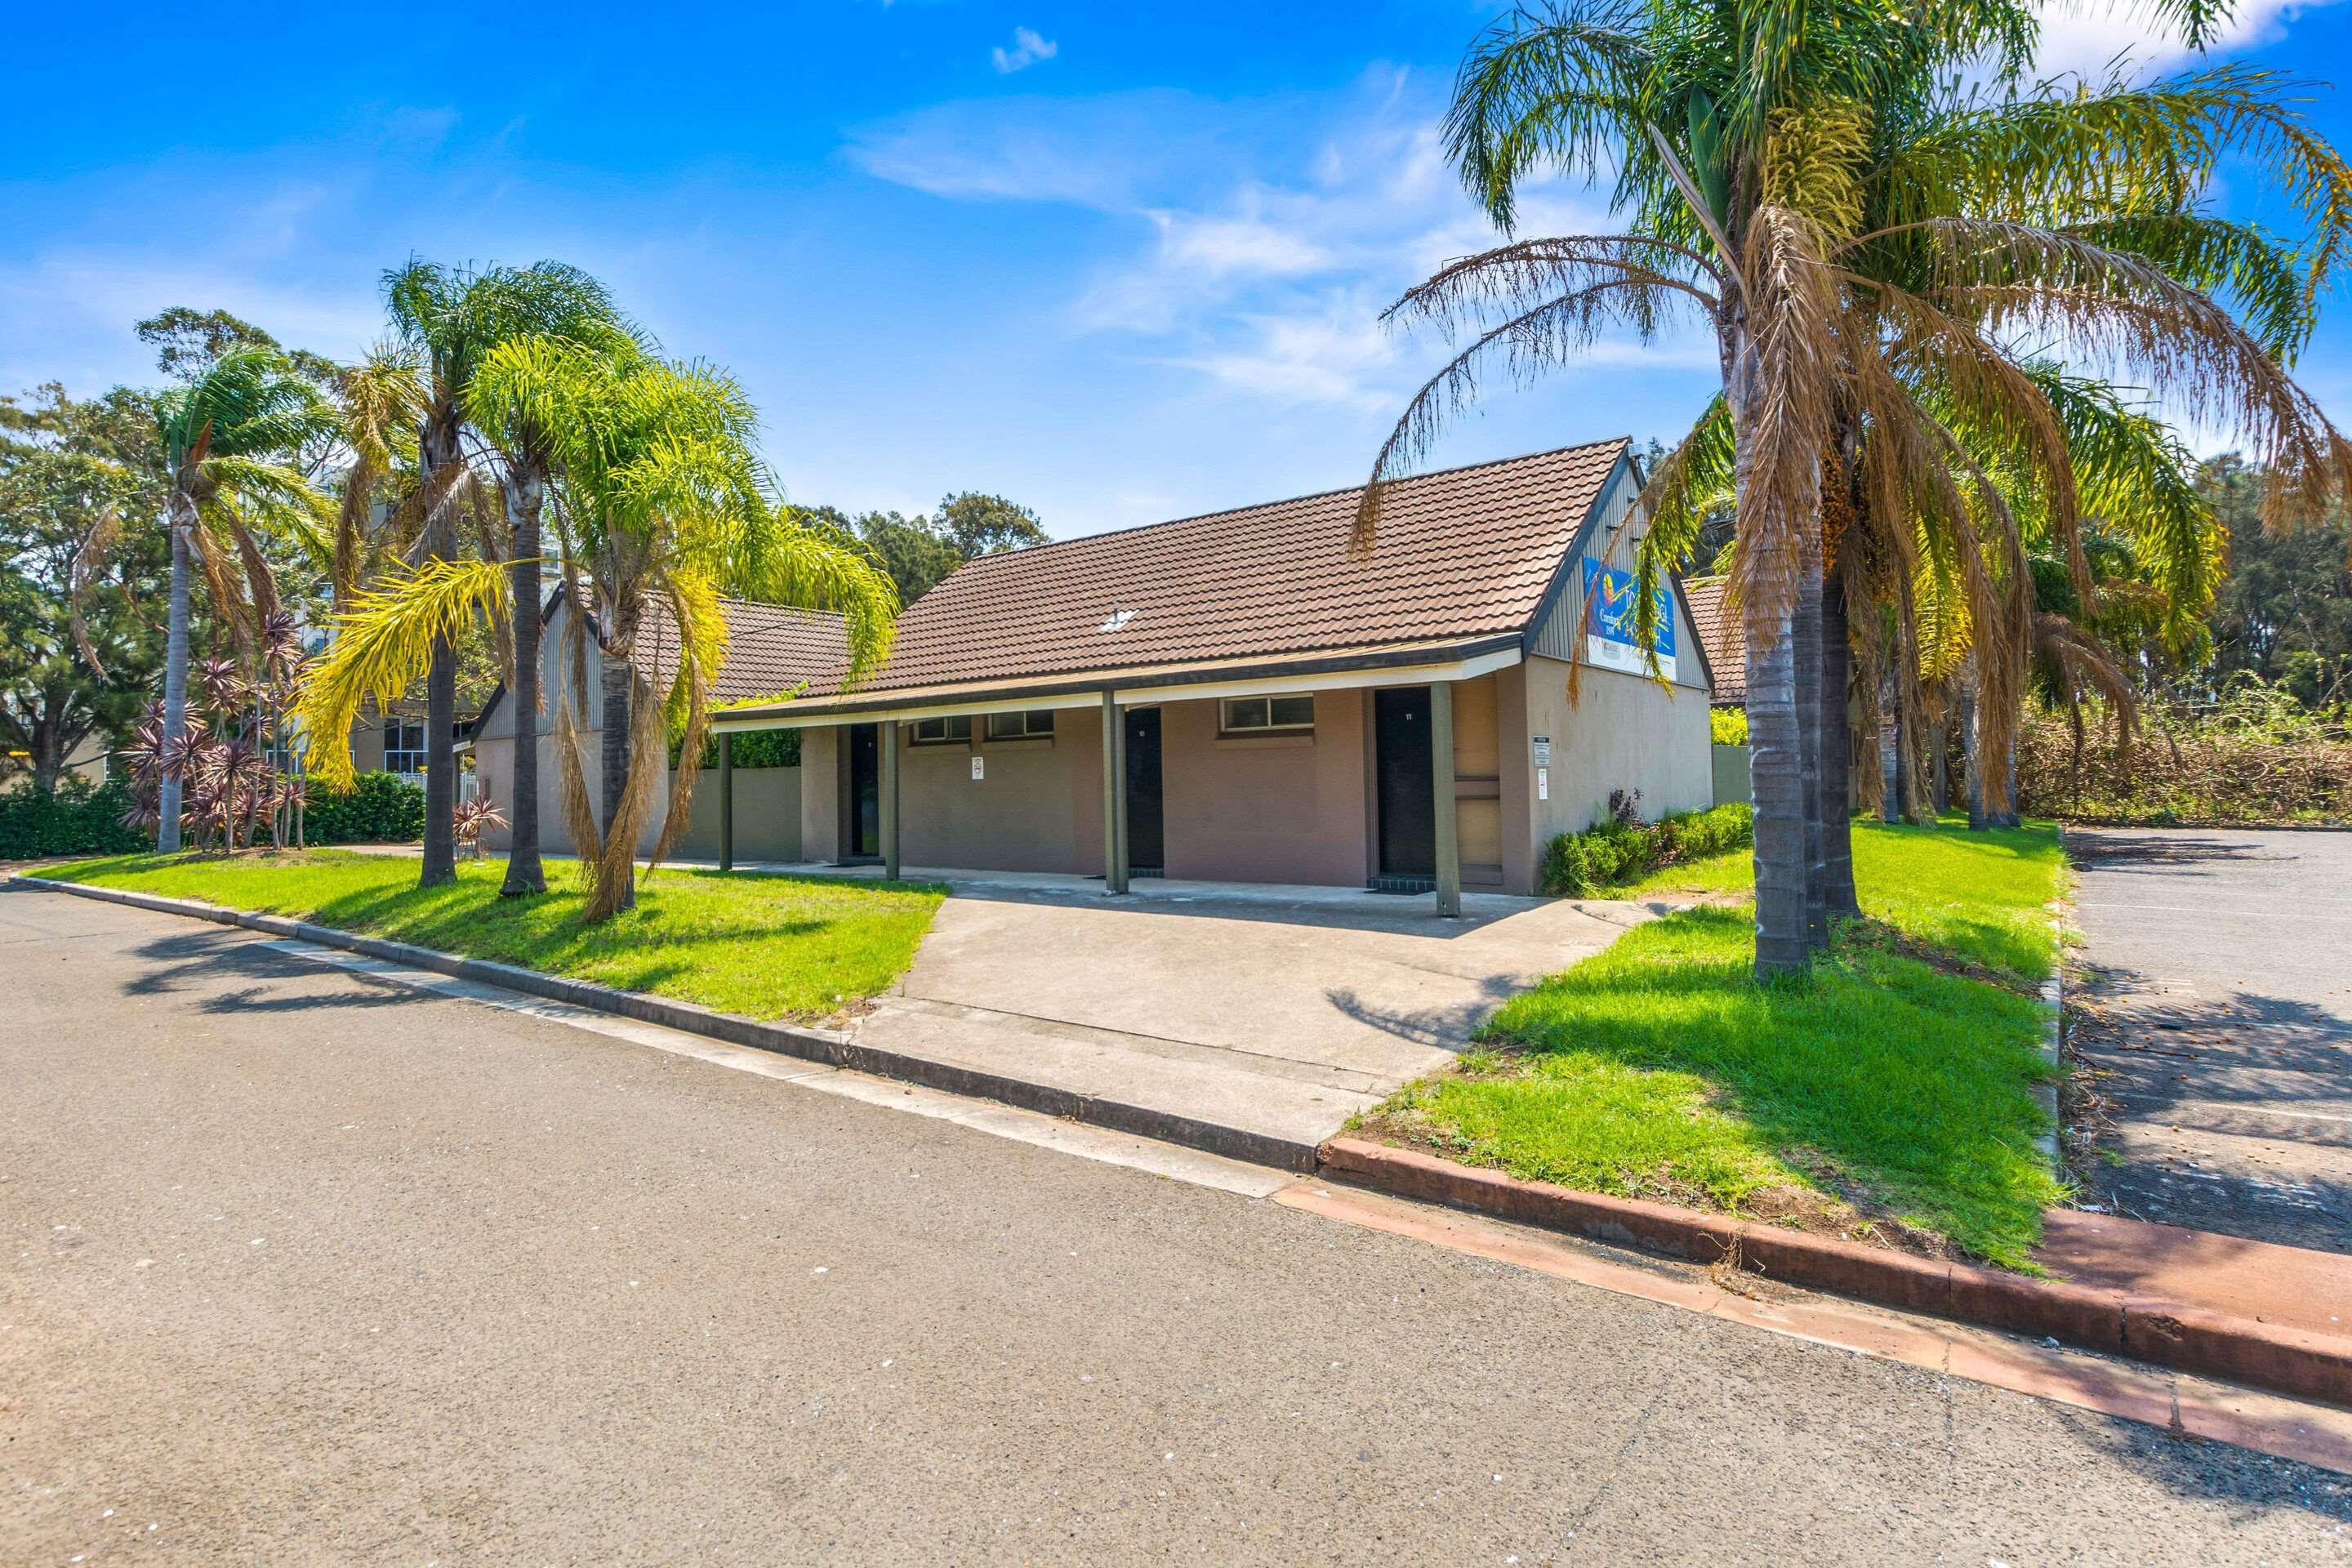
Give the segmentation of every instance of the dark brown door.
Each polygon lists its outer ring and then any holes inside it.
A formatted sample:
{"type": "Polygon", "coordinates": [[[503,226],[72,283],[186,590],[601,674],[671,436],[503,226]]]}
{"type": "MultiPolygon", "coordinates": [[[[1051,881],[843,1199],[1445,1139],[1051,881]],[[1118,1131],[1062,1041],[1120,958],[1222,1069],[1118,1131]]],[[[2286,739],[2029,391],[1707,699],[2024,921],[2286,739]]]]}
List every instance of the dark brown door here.
{"type": "Polygon", "coordinates": [[[848,726],[850,790],[848,794],[845,858],[877,858],[880,854],[879,755],[878,727],[871,722],[848,726]]]}
{"type": "Polygon", "coordinates": [[[1125,732],[1129,861],[1130,872],[1161,872],[1165,865],[1161,778],[1161,716],[1159,708],[1125,710],[1125,732]]]}
{"type": "Polygon", "coordinates": [[[1381,874],[1386,876],[1431,878],[1434,875],[1434,795],[1431,731],[1431,695],[1428,687],[1381,688],[1375,691],[1376,780],[1381,874]]]}

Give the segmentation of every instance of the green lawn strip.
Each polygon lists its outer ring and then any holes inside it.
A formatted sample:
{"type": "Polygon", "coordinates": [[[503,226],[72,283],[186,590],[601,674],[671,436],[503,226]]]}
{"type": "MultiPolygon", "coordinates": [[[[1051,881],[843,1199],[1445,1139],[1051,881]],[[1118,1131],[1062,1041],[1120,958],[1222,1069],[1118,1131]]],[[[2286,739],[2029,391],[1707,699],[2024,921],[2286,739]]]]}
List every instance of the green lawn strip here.
{"type": "MultiPolygon", "coordinates": [[[[2019,981],[2040,981],[2051,974],[2059,947],[2047,905],[2063,889],[2066,867],[2054,827],[2043,824],[1970,834],[1960,820],[1948,818],[1936,828],[1856,822],[1853,836],[1857,887],[1865,912],[1894,926],[1908,938],[2019,981]]],[[[1754,868],[1749,850],[1744,849],[1662,869],[1616,896],[1634,900],[1670,895],[1751,896],[1754,868]]]]}
{"type": "Polygon", "coordinates": [[[207,901],[247,911],[274,913],[630,990],[647,992],[762,1019],[818,1020],[887,988],[905,972],[945,892],[939,887],[667,868],[640,877],[636,908],[596,927],[578,920],[584,900],[572,867],[551,865],[549,893],[536,898],[501,899],[502,862],[461,862],[456,882],[420,891],[415,858],[315,849],[300,855],[122,857],[46,868],[44,876],[207,901]]]}
{"type": "MultiPolygon", "coordinates": [[[[1752,978],[1752,907],[1719,904],[1668,914],[1504,1005],[1455,1069],[1410,1086],[1367,1120],[1370,1130],[1517,1175],[1584,1190],[1699,1205],[1834,1231],[1898,1221],[2006,1267],[2031,1269],[2042,1210],[2063,1194],[2034,1142],[2047,1122],[2030,1091],[2050,1073],[2039,1049],[2043,1016],[2029,991],[2056,953],[2046,906],[2064,869],[2053,831],[2038,827],[1994,835],[1856,825],[1855,850],[1864,907],[1886,924],[1853,927],[1809,980],[1759,985],[1752,978]]],[[[1644,889],[1737,894],[1745,881],[1745,854],[1670,869],[1644,889]]]]}

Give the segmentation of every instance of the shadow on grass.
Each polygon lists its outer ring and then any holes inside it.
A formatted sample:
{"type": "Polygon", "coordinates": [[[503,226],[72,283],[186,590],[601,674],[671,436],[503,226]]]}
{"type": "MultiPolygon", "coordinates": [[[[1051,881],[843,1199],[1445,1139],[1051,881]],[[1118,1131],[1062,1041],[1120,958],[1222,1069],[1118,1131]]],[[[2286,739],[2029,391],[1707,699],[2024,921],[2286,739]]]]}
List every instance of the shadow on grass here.
{"type": "MultiPolygon", "coordinates": [[[[1701,907],[1633,931],[1614,947],[1507,1004],[1484,1034],[1518,1047],[1529,1079],[1588,1078],[1599,1070],[1693,1074],[1706,1086],[1706,1104],[1789,1166],[1874,1212],[1889,1212],[2011,1267],[2029,1266],[2042,1207],[2061,1195],[2034,1143],[2048,1124],[2030,1089],[2051,1074],[2038,1049],[2041,1012],[2032,1001],[1995,985],[1850,941],[1820,962],[1810,976],[1759,984],[1752,978],[1752,916],[1747,909],[1701,907]]],[[[1568,1160],[1606,1166],[1608,1149],[1543,1149],[1544,1124],[1528,1124],[1520,1161],[1568,1160]]],[[[1716,1194],[1736,1202],[1736,1184],[1716,1194]]]]}

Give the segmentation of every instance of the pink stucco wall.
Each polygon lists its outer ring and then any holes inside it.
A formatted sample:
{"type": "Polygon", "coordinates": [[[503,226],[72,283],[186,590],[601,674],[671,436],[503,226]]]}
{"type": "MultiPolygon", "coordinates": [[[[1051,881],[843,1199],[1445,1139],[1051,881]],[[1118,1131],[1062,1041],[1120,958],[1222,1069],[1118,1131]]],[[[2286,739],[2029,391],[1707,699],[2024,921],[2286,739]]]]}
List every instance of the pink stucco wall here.
{"type": "Polygon", "coordinates": [[[1162,705],[1162,788],[1168,877],[1183,879],[1342,885],[1361,884],[1370,873],[1366,697],[1360,689],[1318,692],[1312,738],[1219,739],[1215,700],[1172,702],[1162,705]]]}

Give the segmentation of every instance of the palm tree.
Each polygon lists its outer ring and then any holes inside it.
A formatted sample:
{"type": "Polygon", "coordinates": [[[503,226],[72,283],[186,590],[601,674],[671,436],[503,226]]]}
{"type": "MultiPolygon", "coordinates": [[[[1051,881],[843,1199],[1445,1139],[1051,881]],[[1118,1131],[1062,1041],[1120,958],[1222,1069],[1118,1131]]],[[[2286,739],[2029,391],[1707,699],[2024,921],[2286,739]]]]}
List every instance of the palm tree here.
{"type": "MultiPolygon", "coordinates": [[[[603,816],[590,799],[577,740],[586,691],[556,692],[554,732],[567,825],[581,848],[592,891],[585,918],[601,921],[634,902],[635,847],[651,813],[673,719],[687,759],[698,755],[709,721],[711,684],[726,647],[720,594],[843,612],[846,618],[853,680],[886,656],[898,602],[888,578],[851,545],[809,526],[779,502],[750,445],[756,420],[732,378],[708,367],[664,363],[626,342],[599,347],[543,336],[501,342],[475,366],[470,401],[538,434],[538,454],[552,479],[561,577],[572,599],[564,665],[578,681],[592,637],[602,662],[603,816]],[[650,605],[659,601],[680,630],[680,661],[667,692],[656,694],[636,658],[635,638],[650,605]]],[[[399,584],[361,598],[327,658],[312,670],[299,707],[307,733],[339,733],[368,693],[398,690],[429,662],[432,648],[478,615],[530,617],[538,607],[517,592],[536,587],[494,563],[433,560],[399,584]]],[[[675,775],[657,862],[685,829],[696,769],[684,764],[675,775]]],[[[318,771],[331,783],[349,757],[326,752],[318,771]]],[[[518,729],[518,753],[531,743],[530,730],[518,729]]]]}
{"type": "MultiPolygon", "coordinates": [[[[1827,782],[1844,817],[1840,758],[1824,766],[1822,709],[1846,690],[1821,683],[1825,569],[1858,495],[1882,519],[1929,518],[1940,536],[1973,540],[1985,517],[2011,534],[1997,489],[1950,427],[1954,410],[1998,438],[2004,459],[2044,488],[2071,530],[2073,487],[2063,427],[2009,345],[2024,333],[2056,331],[2106,356],[2199,415],[2234,415],[2250,444],[2279,458],[2312,496],[2352,475],[2352,452],[2253,337],[2204,294],[2113,245],[2115,235],[1939,213],[1871,226],[1882,106],[1932,126],[1933,82],[1955,64],[1987,51],[2010,73],[2031,53],[2033,14],[2004,0],[1962,0],[1921,13],[1833,2],[1803,12],[1744,0],[1708,9],[1604,1],[1500,24],[1466,59],[1448,124],[1450,150],[1474,192],[1507,229],[1518,180],[1538,162],[1618,170],[1614,205],[1633,220],[1627,233],[1519,241],[1446,266],[1391,307],[1391,319],[1476,322],[1479,333],[1414,399],[1380,454],[1359,517],[1359,547],[1372,545],[1386,478],[1423,451],[1494,362],[1519,376],[1571,358],[1611,327],[1651,338],[1679,315],[1715,337],[1725,384],[1718,405],[1651,480],[1647,503],[1664,511],[1708,453],[1727,459],[1742,536],[1733,580],[1747,643],[1755,792],[1759,974],[1801,970],[1828,929],[1827,782]],[[1916,277],[1889,277],[1872,258],[1892,246],[1920,258],[1916,277]],[[1844,439],[1858,429],[1873,438],[1857,452],[1844,439]]],[[[2003,604],[1981,548],[1960,552],[1971,609],[1990,626],[2003,604]]],[[[2039,142],[2054,179],[2095,135],[2039,142]]],[[[2315,199],[2331,215],[2352,183],[2315,199]]]]}
{"type": "MultiPolygon", "coordinates": [[[[466,417],[499,454],[500,488],[508,527],[507,552],[513,605],[509,701],[518,727],[511,787],[513,816],[502,894],[513,896],[543,892],[546,885],[541,853],[539,754],[533,738],[541,709],[541,623],[538,610],[542,577],[542,513],[553,466],[554,432],[540,423],[539,411],[478,375],[465,397],[466,417]]],[[[596,344],[622,352],[639,345],[597,280],[575,269],[546,262],[521,271],[494,269],[478,285],[520,337],[541,335],[551,341],[596,344]]]]}
{"type": "MultiPolygon", "coordinates": [[[[414,258],[384,275],[383,288],[395,332],[422,360],[426,395],[416,424],[421,480],[416,502],[424,521],[418,552],[425,563],[455,560],[458,552],[457,511],[476,481],[464,448],[466,397],[476,369],[493,347],[509,339],[537,335],[562,338],[583,331],[599,339],[616,326],[602,289],[578,270],[553,262],[525,268],[456,269],[414,258]]],[[[456,636],[463,627],[453,624],[435,648],[426,674],[426,809],[420,885],[428,887],[454,878],[456,636]]],[[[537,837],[534,800],[517,802],[518,838],[537,837]]]]}
{"type": "MultiPolygon", "coordinates": [[[[257,622],[278,609],[274,579],[251,522],[273,521],[315,530],[328,502],[285,458],[320,436],[329,418],[312,388],[274,351],[252,348],[223,355],[192,382],[157,399],[157,417],[170,474],[166,522],[172,538],[173,567],[167,635],[162,742],[167,752],[179,750],[186,734],[192,567],[202,567],[215,612],[249,647],[257,622]],[[233,549],[239,559],[236,569],[227,558],[233,549]]],[[[176,769],[161,777],[156,847],[166,854],[180,848],[182,782],[176,769]]]]}
{"type": "MultiPolygon", "coordinates": [[[[653,805],[668,727],[681,730],[681,758],[698,757],[709,724],[710,687],[725,646],[718,594],[845,611],[849,626],[854,679],[886,654],[898,603],[891,582],[864,553],[781,507],[752,449],[757,416],[732,377],[707,366],[667,363],[626,345],[597,350],[539,339],[505,343],[487,359],[478,379],[487,399],[512,409],[550,438],[546,454],[558,479],[561,572],[574,604],[566,622],[570,668],[584,668],[586,639],[594,638],[602,673],[602,821],[591,810],[574,738],[574,706],[558,704],[555,731],[568,826],[591,860],[595,888],[589,918],[600,919],[633,903],[635,847],[653,805]],[[647,606],[660,600],[679,629],[681,658],[670,689],[659,702],[634,656],[647,606]]],[[[657,861],[684,829],[697,769],[688,761],[676,772],[657,861]]]]}

